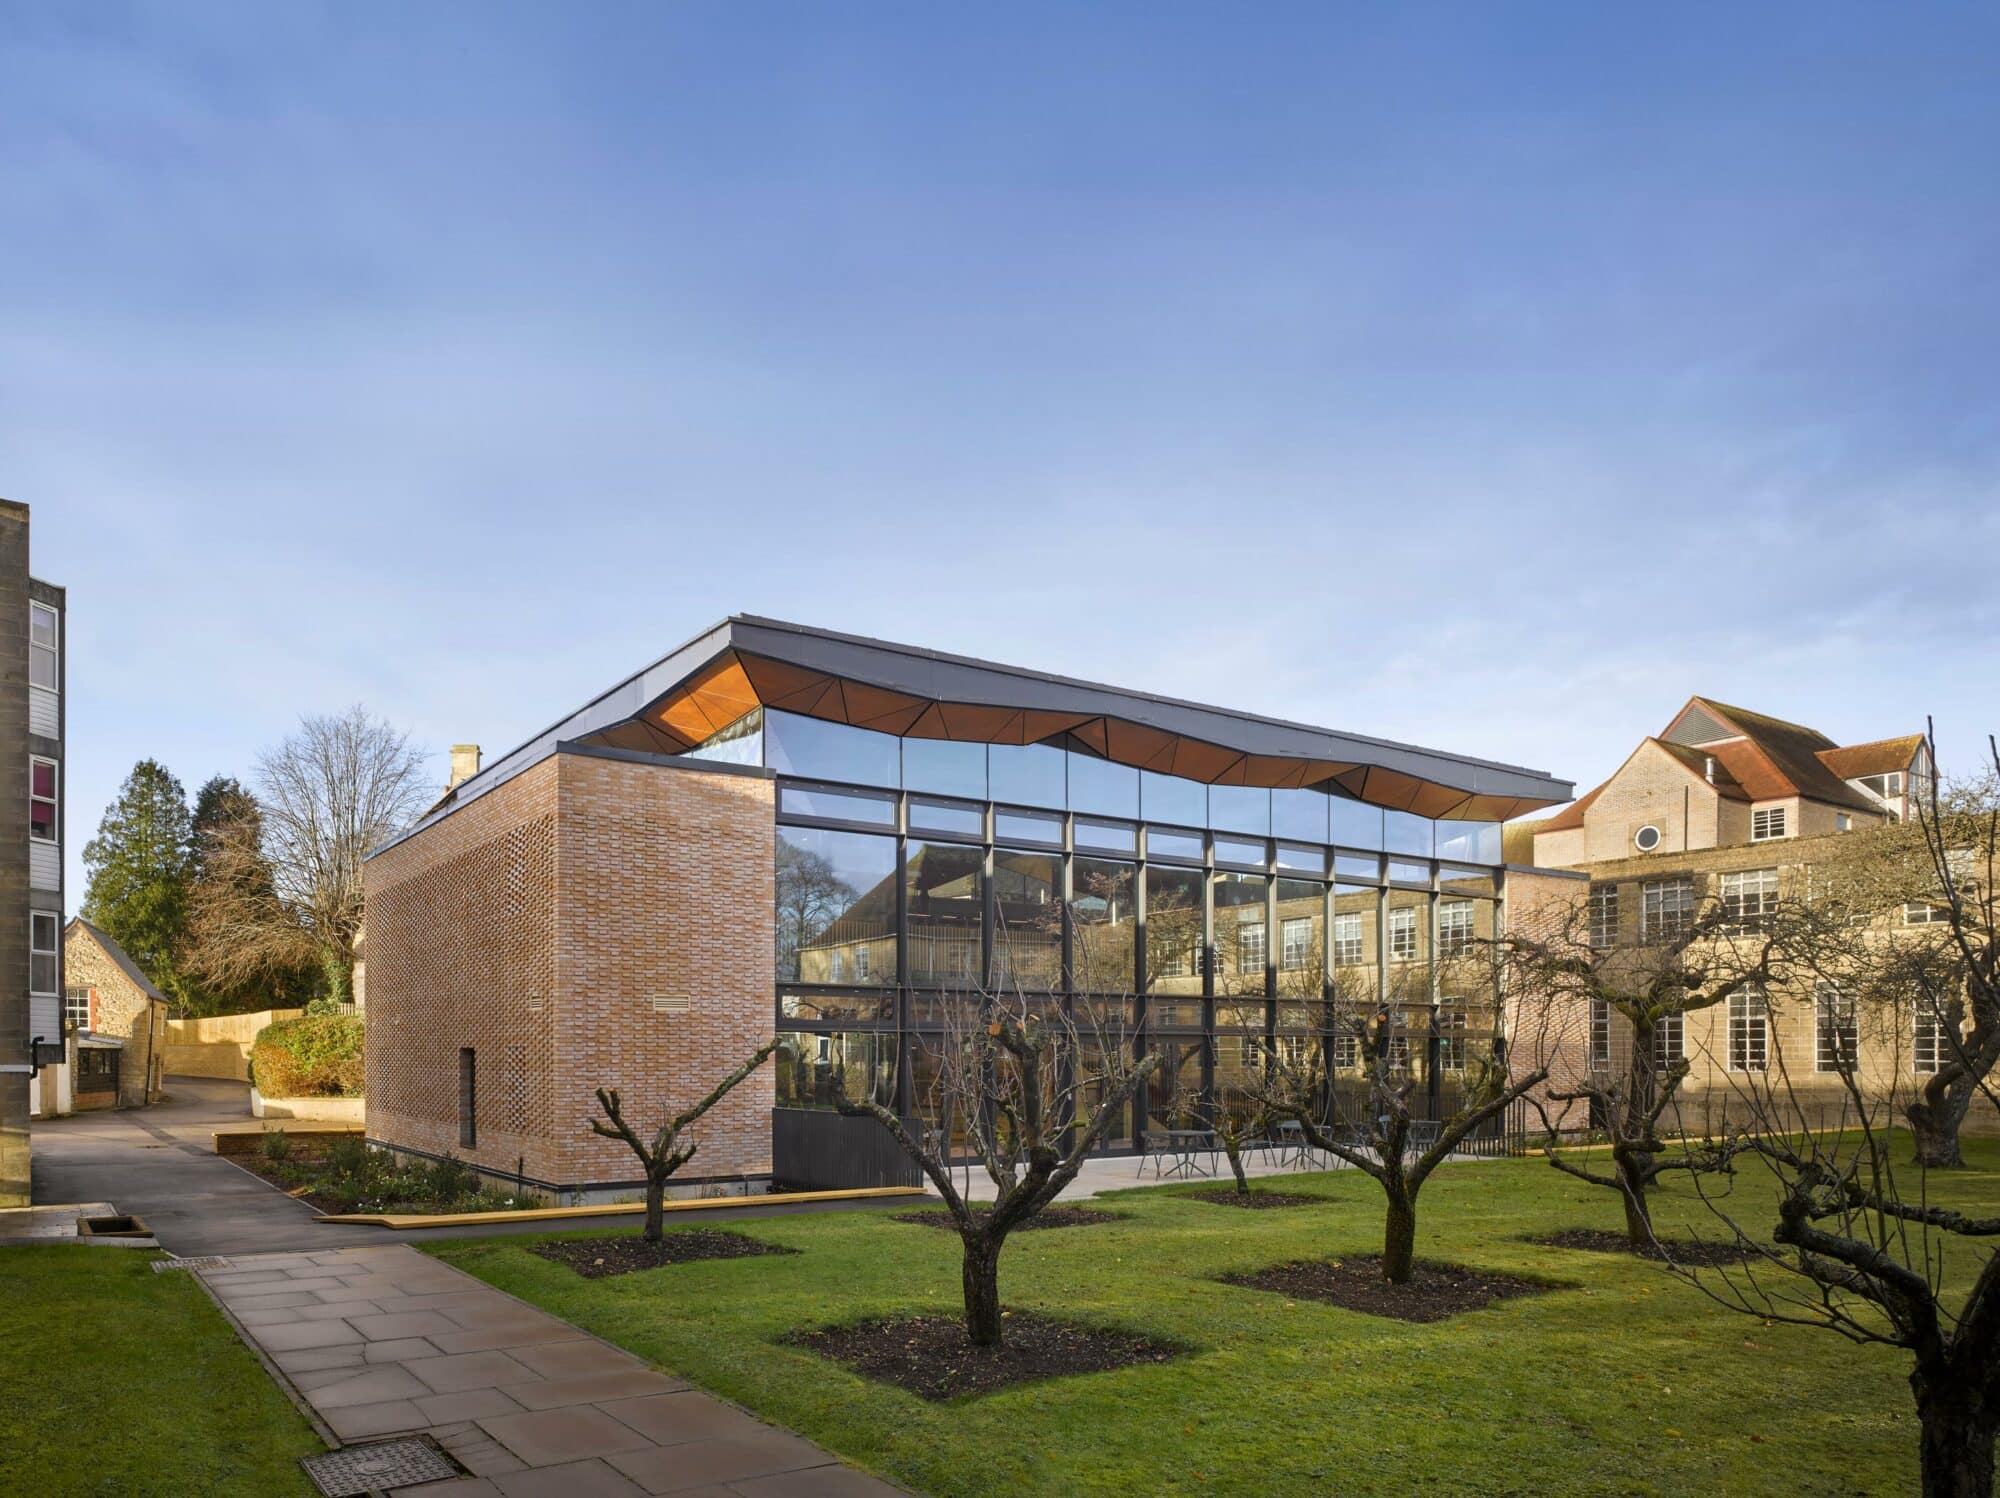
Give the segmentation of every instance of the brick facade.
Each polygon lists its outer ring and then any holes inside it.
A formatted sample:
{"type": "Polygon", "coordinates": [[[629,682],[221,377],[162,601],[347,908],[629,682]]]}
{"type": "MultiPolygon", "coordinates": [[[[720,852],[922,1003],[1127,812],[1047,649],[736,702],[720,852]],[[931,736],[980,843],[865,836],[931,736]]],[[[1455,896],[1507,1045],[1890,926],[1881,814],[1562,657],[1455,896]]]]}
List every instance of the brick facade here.
{"type": "MultiPolygon", "coordinates": [[[[64,964],[67,989],[87,991],[90,1017],[85,1027],[91,1034],[123,1040],[116,1105],[120,1107],[140,1106],[160,1099],[167,1014],[166,1002],[147,993],[102,946],[95,932],[81,921],[72,921],[64,934],[64,964]]],[[[77,1096],[76,1105],[82,1108],[100,1104],[86,1094],[77,1096]]]]}
{"type": "MultiPolygon", "coordinates": [[[[589,1132],[596,1086],[618,1086],[637,1126],[655,1127],[669,1108],[690,1104],[773,1033],[773,784],[766,775],[563,751],[381,852],[367,864],[369,954],[368,1133],[374,1138],[568,1188],[637,1182],[636,1162],[624,1146],[589,1132]],[[460,1143],[461,1050],[474,1052],[475,1143],[460,1143]]],[[[769,1173],[773,1078],[767,1066],[708,1116],[688,1179],[769,1173]]]]}

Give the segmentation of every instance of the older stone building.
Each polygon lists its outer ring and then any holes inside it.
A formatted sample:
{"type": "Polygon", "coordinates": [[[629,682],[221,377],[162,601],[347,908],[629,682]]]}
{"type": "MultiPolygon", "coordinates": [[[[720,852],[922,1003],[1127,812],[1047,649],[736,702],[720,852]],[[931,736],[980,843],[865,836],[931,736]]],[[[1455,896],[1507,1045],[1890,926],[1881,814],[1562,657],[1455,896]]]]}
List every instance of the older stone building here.
{"type": "Polygon", "coordinates": [[[461,1158],[563,1192],[630,1186],[632,1156],[587,1130],[596,1086],[618,1086],[641,1125],[691,1101],[775,1034],[779,1056],[708,1117],[690,1180],[778,1177],[815,1183],[881,1142],[881,1129],[831,1112],[834,1081],[910,1113],[925,1094],[933,1042],[984,986],[1020,985],[1121,1015],[1119,1044],[1165,1051],[1169,1066],[1108,1134],[1108,1148],[1132,1151],[1169,1110],[1214,1097],[1261,1057],[1332,1036],[1328,1000],[1396,1005],[1406,1062],[1440,1077],[1464,1065],[1468,1015],[1484,997],[1456,984],[1449,961],[1498,928],[1509,877],[1500,854],[1502,820],[1570,797],[1566,781],[1514,767],[774,621],[729,619],[476,773],[469,749],[441,803],[368,862],[369,1137],[401,1148],[461,1158]]]}
{"type": "MultiPolygon", "coordinates": [[[[1738,930],[1749,931],[1781,901],[1808,898],[1831,870],[1861,850],[1852,840],[1878,835],[1914,813],[1912,798],[1926,793],[1934,771],[1921,733],[1841,747],[1813,729],[1696,696],[1683,705],[1659,736],[1646,738],[1611,777],[1553,816],[1509,829],[1511,850],[1527,849],[1538,865],[1586,873],[1590,940],[1600,946],[1642,947],[1685,931],[1698,912],[1719,902],[1738,930]]],[[[1930,1015],[1865,1013],[1833,984],[1812,981],[1797,991],[1752,991],[1666,1026],[1658,1039],[1664,1059],[1689,1061],[1682,1116],[1693,1126],[1722,1119],[1743,1082],[1768,1075],[1781,1054],[1791,1087],[1807,1110],[1837,1118],[1844,1099],[1836,1063],[1844,1048],[1864,1085],[1880,1098],[1894,1087],[1905,1093],[1936,1065],[1948,1042],[1930,1015]]],[[[1602,1010],[1590,1017],[1587,1066],[1622,1069],[1630,1050],[1622,1020],[1602,1010]]],[[[1930,906],[1896,904],[1871,915],[1870,937],[1893,941],[1898,927],[1933,919],[1930,906]]],[[[1982,1103],[1973,1116],[1980,1127],[1994,1127],[1996,1114],[1982,1103]]]]}
{"type": "Polygon", "coordinates": [[[169,1001],[118,942],[80,916],[71,920],[64,934],[65,1016],[70,1034],[66,1062],[70,1069],[69,1088],[75,1109],[140,1106],[160,1099],[169,1001]]]}

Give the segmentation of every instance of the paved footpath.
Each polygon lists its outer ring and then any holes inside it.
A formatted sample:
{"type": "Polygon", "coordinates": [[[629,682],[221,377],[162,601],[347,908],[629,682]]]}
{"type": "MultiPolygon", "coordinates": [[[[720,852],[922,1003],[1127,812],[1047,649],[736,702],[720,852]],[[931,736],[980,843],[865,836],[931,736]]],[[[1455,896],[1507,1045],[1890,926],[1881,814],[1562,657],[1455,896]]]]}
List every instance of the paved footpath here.
{"type": "Polygon", "coordinates": [[[568,1498],[671,1493],[690,1498],[887,1498],[902,1491],[846,1466],[820,1447],[650,1368],[640,1360],[411,1247],[389,1246],[227,1257],[225,1265],[199,1273],[251,1341],[343,1445],[427,1431],[474,1476],[393,1490],[401,1498],[438,1494],[459,1498],[568,1498]]]}

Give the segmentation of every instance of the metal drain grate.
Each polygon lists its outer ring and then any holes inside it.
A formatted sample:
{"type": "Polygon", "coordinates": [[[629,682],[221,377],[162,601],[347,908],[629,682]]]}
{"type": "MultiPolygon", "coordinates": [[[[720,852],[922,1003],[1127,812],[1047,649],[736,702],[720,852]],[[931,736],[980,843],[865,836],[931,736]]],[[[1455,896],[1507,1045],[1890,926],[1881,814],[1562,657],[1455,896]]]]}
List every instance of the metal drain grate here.
{"type": "Polygon", "coordinates": [[[155,1273],[179,1270],[204,1270],[226,1267],[229,1261],[225,1258],[214,1256],[196,1256],[183,1258],[170,1258],[155,1260],[151,1267],[155,1273]]]}
{"type": "Polygon", "coordinates": [[[300,1459],[300,1464],[325,1498],[360,1498],[367,1494],[460,1476],[460,1469],[438,1449],[422,1440],[405,1439],[339,1449],[325,1454],[300,1459]]]}

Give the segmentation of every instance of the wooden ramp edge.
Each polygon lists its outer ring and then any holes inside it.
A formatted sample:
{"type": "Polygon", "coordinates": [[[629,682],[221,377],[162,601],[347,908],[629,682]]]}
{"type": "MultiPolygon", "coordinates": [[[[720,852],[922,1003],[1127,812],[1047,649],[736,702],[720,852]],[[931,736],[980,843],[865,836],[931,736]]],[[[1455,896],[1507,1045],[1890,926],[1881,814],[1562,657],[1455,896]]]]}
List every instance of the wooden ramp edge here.
{"type": "MultiPolygon", "coordinates": [[[[408,1230],[523,1222],[554,1221],[591,1217],[644,1214],[644,1202],[452,1214],[328,1214],[315,1219],[322,1224],[369,1225],[408,1230]]],[[[666,1213],[766,1206],[774,1204],[921,1197],[926,1194],[923,1187],[909,1186],[775,1193],[762,1195],[668,1200],[662,1204],[666,1213]]]]}

